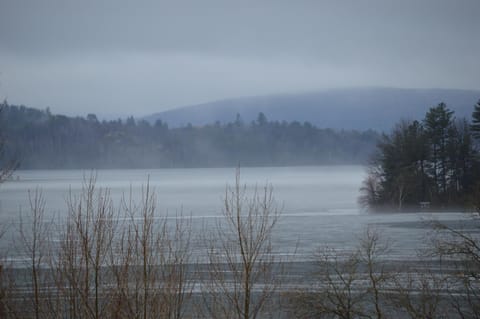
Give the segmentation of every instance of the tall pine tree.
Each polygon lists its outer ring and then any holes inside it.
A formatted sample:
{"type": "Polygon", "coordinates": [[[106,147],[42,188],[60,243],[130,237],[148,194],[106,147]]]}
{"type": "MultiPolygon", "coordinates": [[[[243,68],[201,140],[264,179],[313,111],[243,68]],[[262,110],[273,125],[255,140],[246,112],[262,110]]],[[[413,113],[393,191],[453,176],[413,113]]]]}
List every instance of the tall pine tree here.
{"type": "Polygon", "coordinates": [[[472,134],[476,139],[480,140],[480,100],[479,100],[474,107],[474,110],[472,114],[472,123],[470,127],[472,132],[472,134]]]}
{"type": "Polygon", "coordinates": [[[449,139],[449,131],[453,124],[454,119],[453,116],[454,112],[448,109],[444,103],[440,103],[438,106],[430,108],[425,117],[424,122],[425,129],[431,145],[431,163],[430,168],[434,181],[436,189],[435,192],[440,196],[446,192],[447,188],[448,171],[447,160],[447,147],[449,139]]]}

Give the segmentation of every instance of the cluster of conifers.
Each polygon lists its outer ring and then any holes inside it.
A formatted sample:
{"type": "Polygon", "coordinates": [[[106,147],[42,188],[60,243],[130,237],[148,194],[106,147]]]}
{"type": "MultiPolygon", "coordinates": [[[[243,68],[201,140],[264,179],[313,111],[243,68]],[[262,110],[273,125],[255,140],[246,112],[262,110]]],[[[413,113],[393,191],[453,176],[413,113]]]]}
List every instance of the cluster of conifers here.
{"type": "Polygon", "coordinates": [[[396,208],[400,210],[407,208],[416,209],[429,206],[436,208],[458,207],[463,208],[478,200],[480,187],[480,163],[479,152],[480,130],[480,101],[474,106],[473,118],[471,123],[466,119],[456,119],[453,112],[442,103],[427,112],[424,119],[420,121],[402,121],[394,128],[390,134],[385,134],[377,145],[377,149],[369,167],[369,174],[363,184],[362,191],[361,203],[372,208],[385,207],[396,208]]]}

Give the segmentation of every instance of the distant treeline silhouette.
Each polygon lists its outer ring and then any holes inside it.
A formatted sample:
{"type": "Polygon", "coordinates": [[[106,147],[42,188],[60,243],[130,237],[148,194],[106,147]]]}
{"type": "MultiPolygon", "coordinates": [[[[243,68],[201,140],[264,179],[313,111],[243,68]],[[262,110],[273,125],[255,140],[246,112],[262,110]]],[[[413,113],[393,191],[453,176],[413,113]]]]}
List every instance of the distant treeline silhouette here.
{"type": "Polygon", "coordinates": [[[3,135],[5,136],[4,159],[18,159],[21,169],[66,168],[154,168],[189,167],[244,166],[342,164],[355,164],[366,163],[381,135],[373,131],[336,130],[316,127],[309,123],[268,121],[267,117],[261,112],[252,123],[245,123],[239,115],[229,123],[216,123],[200,127],[189,125],[179,128],[169,128],[167,123],[157,120],[153,125],[144,120],[136,120],[132,117],[122,120],[99,121],[95,114],[88,114],[85,118],[51,114],[50,109],[42,110],[21,106],[8,105],[5,101],[0,117],[3,135]]]}

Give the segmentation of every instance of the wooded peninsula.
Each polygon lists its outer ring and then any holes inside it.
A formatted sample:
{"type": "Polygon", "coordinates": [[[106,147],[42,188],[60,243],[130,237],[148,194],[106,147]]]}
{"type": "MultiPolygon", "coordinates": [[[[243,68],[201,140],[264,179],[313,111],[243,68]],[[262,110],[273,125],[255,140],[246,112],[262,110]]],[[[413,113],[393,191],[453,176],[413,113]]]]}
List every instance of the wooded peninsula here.
{"type": "Polygon", "coordinates": [[[431,108],[422,120],[400,121],[390,134],[383,134],[369,166],[369,175],[362,184],[360,202],[366,206],[375,209],[388,207],[400,210],[432,207],[439,208],[452,207],[463,208],[470,205],[478,207],[480,194],[480,162],[479,153],[480,131],[480,100],[474,107],[471,124],[467,119],[456,119],[453,112],[443,103],[431,108]]]}

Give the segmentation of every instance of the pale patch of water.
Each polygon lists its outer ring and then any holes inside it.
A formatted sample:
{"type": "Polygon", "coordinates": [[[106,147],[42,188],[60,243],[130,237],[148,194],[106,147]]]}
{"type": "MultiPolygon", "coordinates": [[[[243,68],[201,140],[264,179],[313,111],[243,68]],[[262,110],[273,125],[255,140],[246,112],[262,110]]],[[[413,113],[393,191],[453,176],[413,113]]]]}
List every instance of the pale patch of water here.
{"type": "MultiPolygon", "coordinates": [[[[433,219],[448,221],[464,220],[464,216],[455,212],[447,213],[409,213],[401,214],[383,213],[369,214],[363,211],[357,203],[361,182],[366,175],[363,166],[321,166],[317,167],[277,167],[241,168],[241,183],[247,185],[250,191],[256,186],[260,189],[267,184],[273,185],[274,196],[282,208],[283,213],[275,233],[274,240],[276,250],[280,255],[296,251],[296,260],[310,259],[318,247],[327,246],[342,250],[352,250],[357,244],[366,227],[376,227],[392,244],[391,257],[397,259],[416,258],[416,251],[424,246],[428,228],[424,224],[433,219]]],[[[235,168],[210,168],[206,169],[106,170],[95,171],[97,177],[96,188],[108,188],[115,203],[131,193],[135,200],[140,201],[142,190],[148,179],[151,188],[157,193],[159,214],[168,214],[171,219],[179,213],[192,218],[192,226],[195,232],[201,232],[208,220],[221,216],[222,204],[226,185],[233,185],[235,178],[235,168]]],[[[2,241],[13,235],[18,224],[19,211],[25,214],[29,209],[28,192],[38,188],[42,190],[46,203],[46,217],[61,222],[66,213],[66,200],[70,193],[75,196],[80,193],[84,179],[92,172],[79,170],[33,170],[15,172],[14,178],[0,186],[0,224],[9,226],[10,232],[2,241]]]]}

